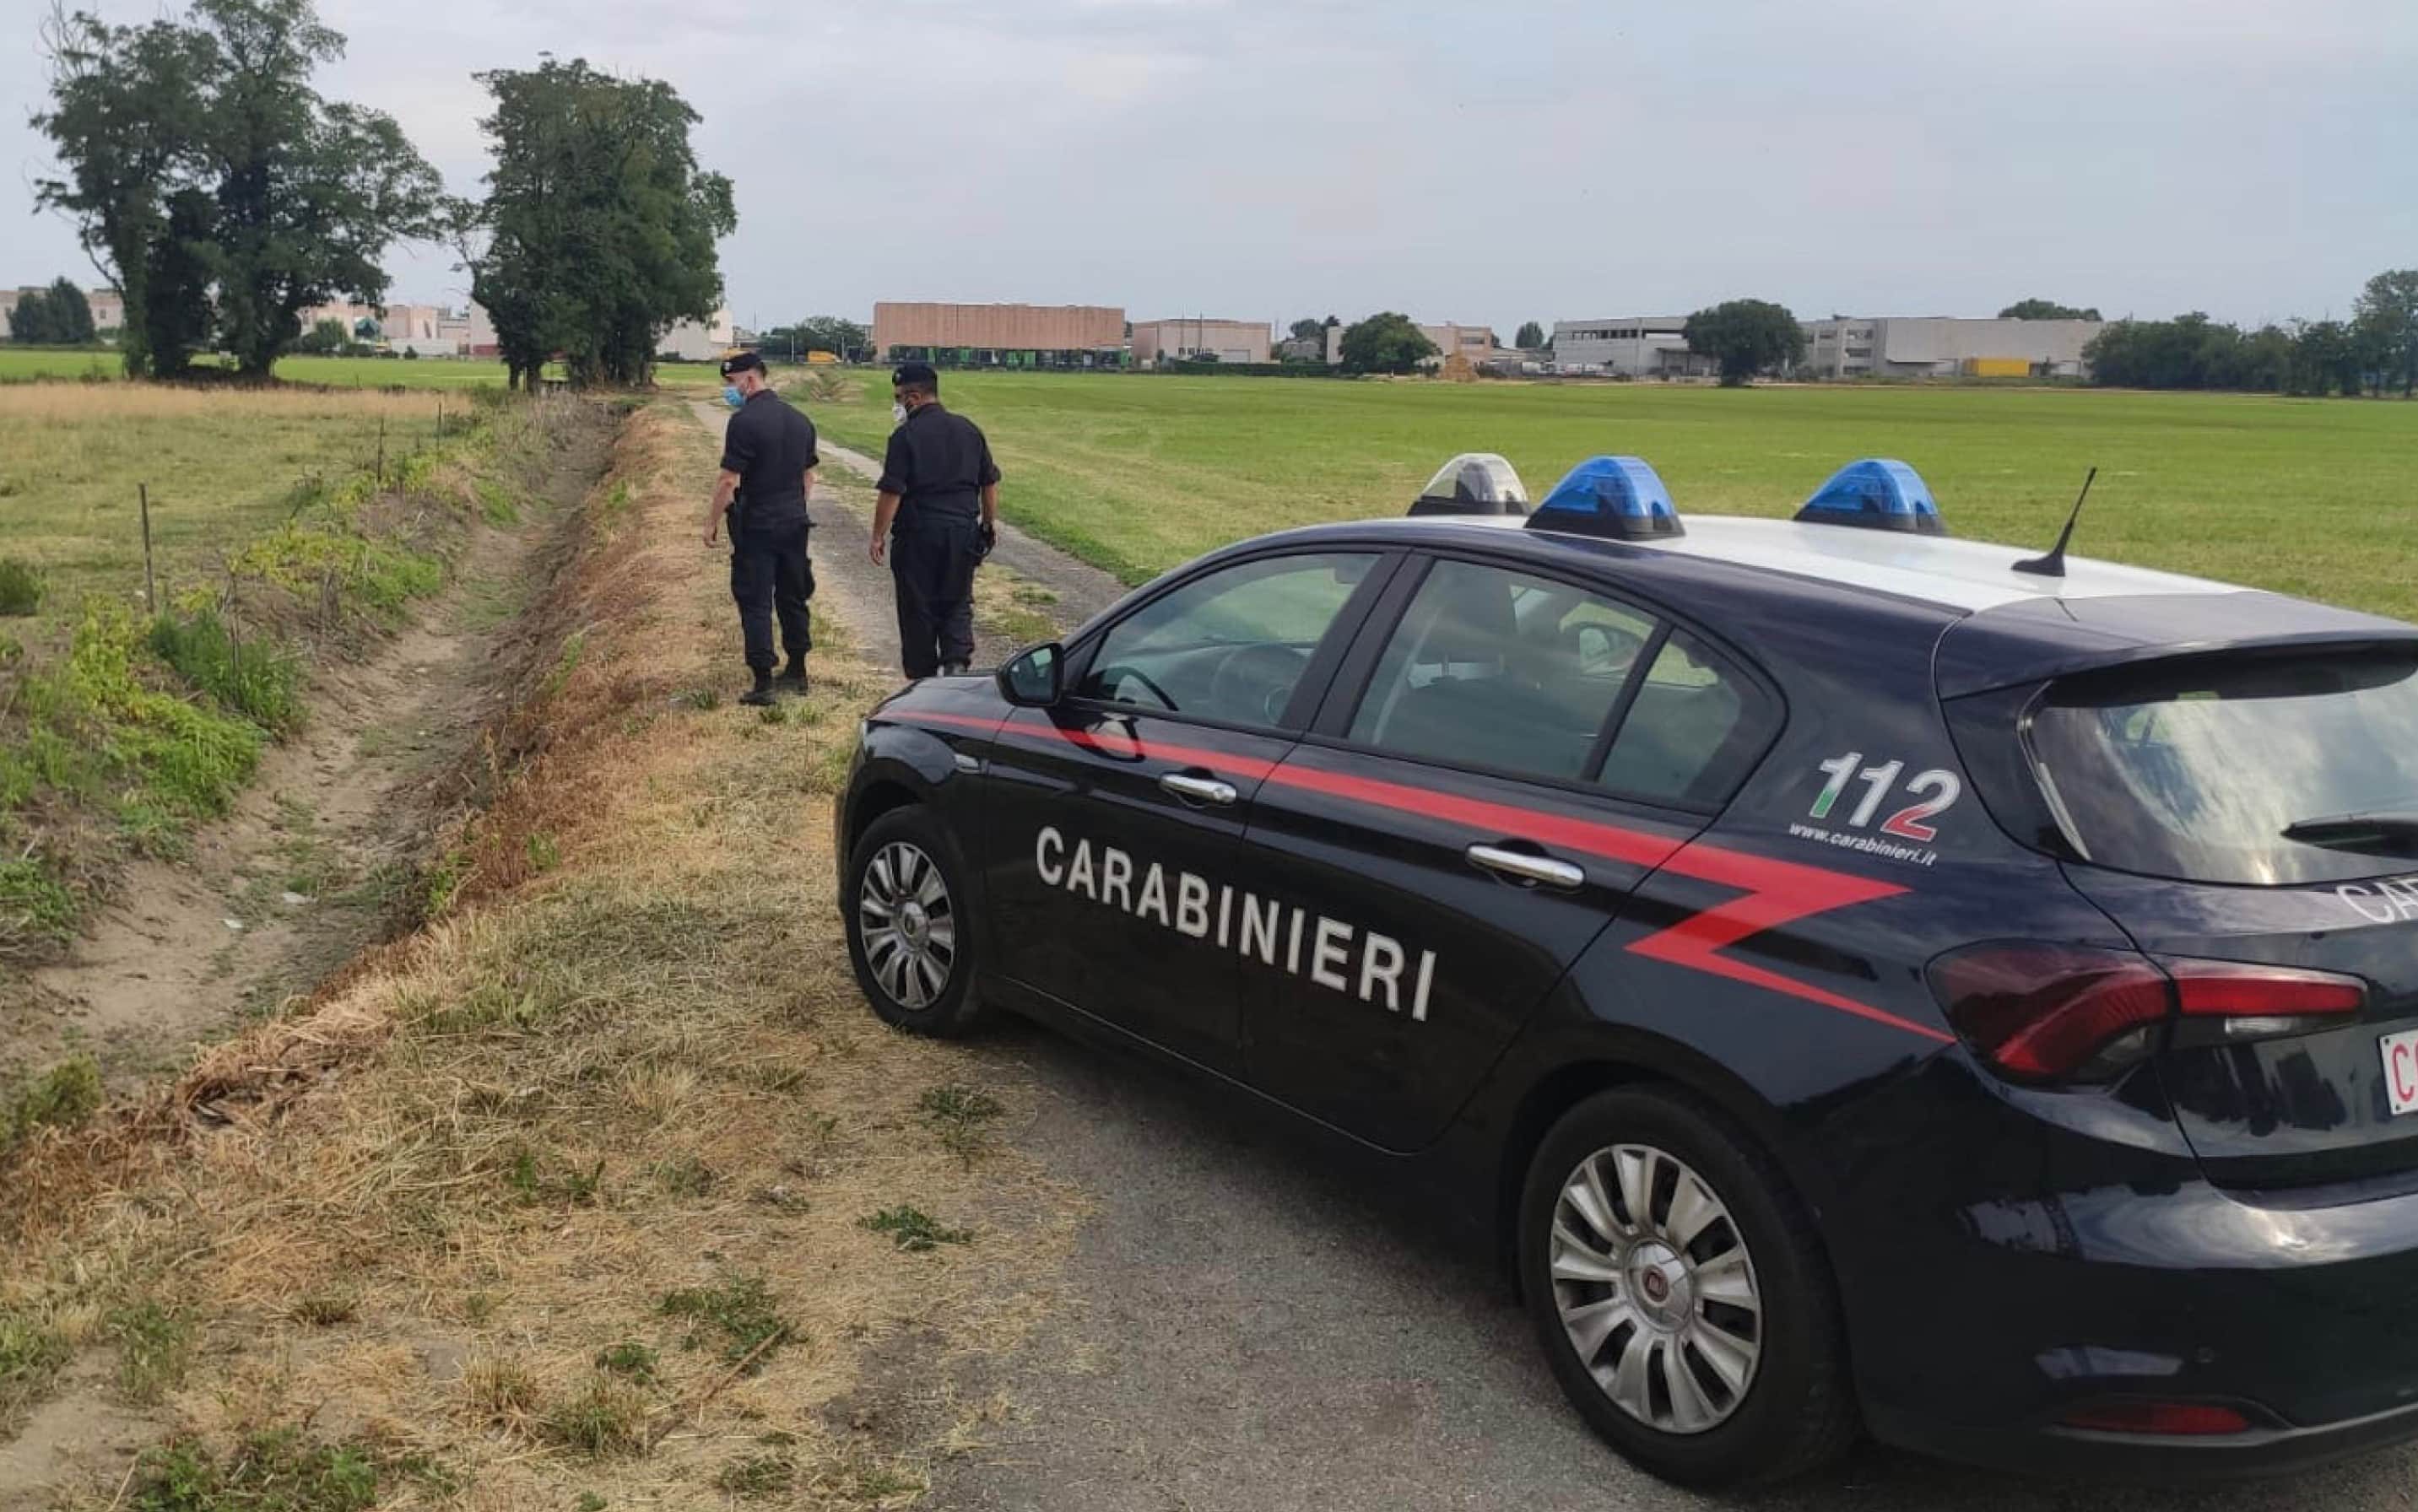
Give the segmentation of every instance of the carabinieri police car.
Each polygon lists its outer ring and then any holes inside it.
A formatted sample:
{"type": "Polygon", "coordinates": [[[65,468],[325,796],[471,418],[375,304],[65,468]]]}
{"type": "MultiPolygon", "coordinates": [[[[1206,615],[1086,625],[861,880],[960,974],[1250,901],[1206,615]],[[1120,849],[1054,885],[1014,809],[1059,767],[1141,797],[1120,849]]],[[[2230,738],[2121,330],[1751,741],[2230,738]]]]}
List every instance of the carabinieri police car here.
{"type": "Polygon", "coordinates": [[[866,720],[838,815],[844,916],[862,990],[890,1024],[951,1036],[1002,1008],[1148,1049],[1343,1134],[1454,1194],[1446,1208],[1500,1244],[1558,1382],[1592,1428],[1650,1472],[1693,1485],[1772,1480],[1823,1462],[1856,1435],[2011,1468],[2166,1474],[2288,1467],[2418,1433],[2418,627],[2211,581],[1951,538],[1922,481],[1899,462],[1851,464],[1790,520],[1680,516],[1649,466],[1623,456],[1585,463],[1532,511],[1500,458],[1453,463],[1407,518],[1294,529],[1212,552],[987,677],[930,679],[896,694],[866,720]]]}

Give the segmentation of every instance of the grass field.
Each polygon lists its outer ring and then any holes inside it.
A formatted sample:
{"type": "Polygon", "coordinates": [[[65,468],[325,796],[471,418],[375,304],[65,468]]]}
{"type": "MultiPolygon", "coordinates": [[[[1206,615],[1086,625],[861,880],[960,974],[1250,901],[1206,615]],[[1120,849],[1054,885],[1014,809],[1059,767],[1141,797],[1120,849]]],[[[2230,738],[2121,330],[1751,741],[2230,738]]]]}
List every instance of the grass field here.
{"type": "MultiPolygon", "coordinates": [[[[190,587],[216,571],[216,555],[285,520],[306,481],[335,481],[375,464],[382,427],[389,466],[436,437],[438,400],[432,395],[294,391],[226,392],[135,385],[95,391],[59,384],[0,387],[0,556],[28,559],[48,580],[42,619],[72,617],[87,592],[129,598],[144,586],[137,484],[149,485],[155,555],[167,588],[190,587]]],[[[467,399],[448,405],[455,426],[469,420],[467,399]]]]}
{"type": "MultiPolygon", "coordinates": [[[[1682,512],[1788,513],[1838,466],[1861,455],[1899,456],[1923,472],[1957,534],[2046,546],[2089,466],[2102,469],[2075,547],[2080,553],[2241,581],[2411,619],[2418,611],[2418,404],[2056,389],[1765,387],[1737,390],[1688,388],[947,374],[943,398],[984,425],[1005,475],[1002,506],[1011,519],[1133,582],[1222,542],[1284,526],[1400,512],[1437,466],[1461,450],[1503,451],[1539,497],[1569,466],[1592,453],[1636,453],[1658,467],[1682,512]]],[[[876,379],[845,403],[810,404],[810,413],[834,438],[878,454],[889,426],[887,386],[876,379]]]]}

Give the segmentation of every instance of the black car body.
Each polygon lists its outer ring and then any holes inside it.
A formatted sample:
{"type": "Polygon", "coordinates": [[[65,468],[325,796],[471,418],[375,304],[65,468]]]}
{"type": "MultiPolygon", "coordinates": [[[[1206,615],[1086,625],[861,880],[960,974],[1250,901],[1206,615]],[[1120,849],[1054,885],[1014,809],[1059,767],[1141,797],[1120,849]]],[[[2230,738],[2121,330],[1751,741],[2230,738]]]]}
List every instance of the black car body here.
{"type": "Polygon", "coordinates": [[[866,835],[907,816],[952,877],[953,952],[973,981],[923,985],[1150,1047],[1336,1130],[1456,1194],[1452,1208],[1513,1256],[1562,1383],[1599,1429],[1656,1471],[1700,1482],[1786,1473],[1837,1447],[1840,1423],[1950,1458],[2042,1470],[2271,1469],[2418,1434],[2418,872],[2408,813],[2350,811],[2294,840],[2274,837],[2227,771],[2273,770],[2277,802],[2418,773],[2418,628],[2260,592],[2075,559],[2062,578],[2016,573],[2012,549],[1831,524],[1689,518],[1684,534],[1625,539],[1536,518],[1391,520],[1322,527],[1241,542],[1169,573],[1035,658],[902,690],[868,718],[838,817],[851,938],[869,997],[895,1021],[925,1028],[870,960],[866,835]],[[1720,1255],[1615,1245],[1573,1219],[1633,1168],[1646,1172],[1601,1230],[1654,1214],[1677,1235],[1711,1192],[1762,1289],[1750,1314],[1712,1304],[1720,1255]],[[1532,1174],[1575,1110],[1596,1121],[1599,1164],[1532,1174]],[[1636,1363],[1649,1302],[1713,1322],[1636,1363]],[[1687,1123],[1673,1176],[1619,1119],[1687,1123]],[[1754,1391],[1781,1396],[1793,1428],[1744,1422],[1754,1391]],[[1609,1344],[1574,1321],[1620,1316],[1609,1344]]]}

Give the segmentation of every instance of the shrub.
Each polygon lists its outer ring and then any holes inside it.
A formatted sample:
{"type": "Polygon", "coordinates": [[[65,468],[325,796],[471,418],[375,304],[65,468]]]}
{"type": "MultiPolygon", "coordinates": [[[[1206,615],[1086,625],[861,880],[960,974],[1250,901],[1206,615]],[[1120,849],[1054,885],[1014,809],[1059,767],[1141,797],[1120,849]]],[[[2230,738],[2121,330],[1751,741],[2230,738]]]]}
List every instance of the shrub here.
{"type": "Polygon", "coordinates": [[[99,1064],[87,1054],[67,1060],[26,1084],[9,1100],[5,1125],[0,1130],[11,1143],[42,1127],[73,1128],[89,1119],[102,1106],[104,1092],[99,1064]]]}
{"type": "Polygon", "coordinates": [[[272,645],[241,646],[216,612],[204,610],[186,619],[165,614],[155,621],[149,639],[153,651],[194,686],[210,695],[223,706],[271,730],[286,731],[301,722],[302,709],[298,664],[290,654],[272,645]]]}
{"type": "MultiPolygon", "coordinates": [[[[0,861],[0,959],[35,956],[73,937],[80,909],[75,896],[31,857],[0,861]]],[[[31,770],[11,764],[0,779],[0,798],[12,805],[23,801],[18,788],[30,785],[31,770]]]]}
{"type": "Polygon", "coordinates": [[[19,557],[0,557],[0,617],[22,617],[33,615],[38,609],[45,592],[44,579],[38,569],[19,557]]]}

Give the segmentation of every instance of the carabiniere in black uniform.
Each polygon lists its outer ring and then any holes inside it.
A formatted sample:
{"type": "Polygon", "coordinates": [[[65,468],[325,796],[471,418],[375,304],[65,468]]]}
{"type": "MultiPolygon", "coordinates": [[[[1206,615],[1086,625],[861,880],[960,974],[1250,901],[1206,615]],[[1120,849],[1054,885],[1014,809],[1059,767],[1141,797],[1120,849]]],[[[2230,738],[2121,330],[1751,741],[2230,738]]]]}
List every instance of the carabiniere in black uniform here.
{"type": "Polygon", "coordinates": [[[938,376],[928,365],[910,362],[897,369],[893,384],[910,412],[889,438],[879,492],[897,501],[890,527],[889,561],[894,574],[903,670],[911,680],[966,668],[973,655],[972,585],[975,568],[990,548],[991,527],[986,516],[983,495],[1002,479],[981,430],[970,420],[945,410],[938,400],[938,376]]]}
{"type": "Polygon", "coordinates": [[[811,646],[807,603],[815,589],[810,557],[806,477],[819,463],[817,432],[811,421],[762,383],[762,363],[753,353],[744,353],[726,360],[723,371],[742,401],[727,426],[721,470],[739,479],[727,515],[731,543],[731,589],[740,612],[746,662],[756,684],[742,701],[769,702],[775,662],[773,625],[776,617],[788,662],[781,680],[802,692],[805,683],[805,657],[811,646]]]}

